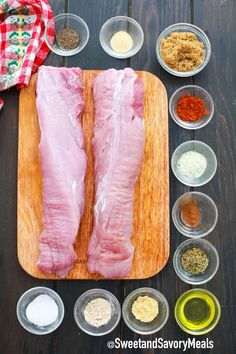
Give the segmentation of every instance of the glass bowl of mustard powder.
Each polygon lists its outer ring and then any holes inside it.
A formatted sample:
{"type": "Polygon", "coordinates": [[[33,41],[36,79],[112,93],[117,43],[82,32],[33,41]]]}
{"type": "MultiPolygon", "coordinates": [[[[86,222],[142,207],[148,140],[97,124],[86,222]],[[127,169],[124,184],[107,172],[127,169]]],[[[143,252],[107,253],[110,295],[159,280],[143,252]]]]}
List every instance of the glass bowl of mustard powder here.
{"type": "Polygon", "coordinates": [[[149,335],[154,333],[158,331],[163,328],[167,321],[169,316],[169,306],[167,301],[164,295],[157,290],[152,288],[144,287],[135,290],[128,295],[125,300],[122,307],[122,312],[123,318],[127,326],[134,332],[143,335],[149,335]]]}
{"type": "Polygon", "coordinates": [[[195,75],[201,71],[202,71],[209,61],[211,56],[211,45],[206,33],[197,26],[187,23],[176,23],[166,28],[158,37],[156,47],[156,52],[157,58],[161,66],[168,72],[173,75],[181,77],[187,77],[195,75]]]}
{"type": "Polygon", "coordinates": [[[86,23],[83,19],[76,15],[69,13],[63,13],[56,16],[49,21],[46,27],[45,32],[45,40],[48,47],[56,54],[62,56],[70,56],[75,55],[82,51],[85,47],[88,42],[89,38],[89,29],[86,23]]]}

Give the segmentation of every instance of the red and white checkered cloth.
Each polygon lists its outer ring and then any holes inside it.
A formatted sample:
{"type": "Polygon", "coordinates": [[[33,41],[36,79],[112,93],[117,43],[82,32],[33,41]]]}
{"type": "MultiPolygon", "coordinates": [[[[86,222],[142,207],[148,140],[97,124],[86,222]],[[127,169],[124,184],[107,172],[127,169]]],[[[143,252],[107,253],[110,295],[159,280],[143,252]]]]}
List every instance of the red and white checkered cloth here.
{"type": "Polygon", "coordinates": [[[0,97],[0,112],[4,104],[4,102],[0,97]]]}
{"type": "MultiPolygon", "coordinates": [[[[19,88],[28,84],[31,74],[35,72],[45,59],[49,51],[49,49],[44,41],[44,33],[47,22],[54,16],[47,0],[10,0],[8,1],[0,0],[0,91],[15,85],[19,88]]],[[[50,34],[53,40],[54,33],[54,29],[52,29],[50,34]]]]}

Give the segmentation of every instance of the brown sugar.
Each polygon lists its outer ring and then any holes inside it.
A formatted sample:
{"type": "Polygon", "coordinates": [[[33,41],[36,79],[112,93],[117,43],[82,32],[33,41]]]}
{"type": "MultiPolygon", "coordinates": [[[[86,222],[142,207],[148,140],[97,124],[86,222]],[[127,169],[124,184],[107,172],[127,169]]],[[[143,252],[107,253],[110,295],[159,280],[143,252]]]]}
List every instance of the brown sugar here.
{"type": "Polygon", "coordinates": [[[183,72],[191,71],[198,67],[203,61],[205,56],[205,51],[203,42],[199,41],[194,33],[188,32],[172,32],[169,37],[163,39],[161,43],[161,55],[166,65],[176,71],[183,72]]]}

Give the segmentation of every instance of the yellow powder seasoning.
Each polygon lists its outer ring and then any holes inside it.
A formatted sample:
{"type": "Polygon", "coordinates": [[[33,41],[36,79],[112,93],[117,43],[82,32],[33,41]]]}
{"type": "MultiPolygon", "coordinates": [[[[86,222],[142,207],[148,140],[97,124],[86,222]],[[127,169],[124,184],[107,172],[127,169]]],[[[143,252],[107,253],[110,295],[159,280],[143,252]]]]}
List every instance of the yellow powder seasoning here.
{"type": "Polygon", "coordinates": [[[154,299],[153,298],[146,295],[144,296],[139,296],[134,302],[132,306],[132,313],[135,317],[139,321],[147,323],[151,322],[157,317],[159,313],[159,309],[158,302],[154,299]]]}
{"type": "Polygon", "coordinates": [[[116,32],[112,37],[110,41],[110,43],[112,50],[120,54],[122,54],[126,53],[132,48],[133,44],[133,40],[130,34],[125,31],[118,31],[120,32],[116,32]]]}

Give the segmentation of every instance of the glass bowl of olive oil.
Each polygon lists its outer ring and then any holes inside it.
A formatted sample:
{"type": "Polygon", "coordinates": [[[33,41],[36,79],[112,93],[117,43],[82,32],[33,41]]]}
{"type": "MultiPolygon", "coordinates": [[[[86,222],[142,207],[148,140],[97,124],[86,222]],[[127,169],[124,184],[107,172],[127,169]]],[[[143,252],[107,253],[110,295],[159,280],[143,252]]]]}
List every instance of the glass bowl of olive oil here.
{"type": "Polygon", "coordinates": [[[207,290],[198,288],[200,289],[192,289],[182,294],[178,299],[175,306],[175,318],[177,323],[184,332],[194,335],[202,335],[208,333],[213,330],[219,321],[221,314],[221,308],[218,299],[212,293],[207,290]]]}

